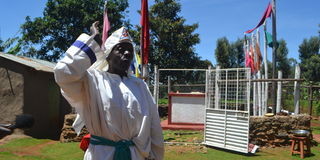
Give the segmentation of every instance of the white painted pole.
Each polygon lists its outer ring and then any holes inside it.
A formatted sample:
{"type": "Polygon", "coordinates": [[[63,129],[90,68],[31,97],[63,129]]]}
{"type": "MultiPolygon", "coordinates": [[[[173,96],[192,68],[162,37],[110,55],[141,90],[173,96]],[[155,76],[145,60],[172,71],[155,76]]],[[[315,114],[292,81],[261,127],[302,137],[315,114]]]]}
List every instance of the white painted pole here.
{"type": "Polygon", "coordinates": [[[158,70],[157,69],[157,65],[155,65],[154,68],[154,87],[153,96],[155,100],[157,98],[155,98],[157,93],[157,89],[156,84],[157,86],[157,80],[156,82],[157,78],[158,70]]]}
{"type": "Polygon", "coordinates": [[[220,90],[219,86],[218,81],[220,78],[220,66],[216,66],[216,70],[215,85],[215,107],[213,108],[217,109],[221,109],[219,107],[220,101],[220,97],[219,88],[220,90]]]}
{"type": "MultiPolygon", "coordinates": [[[[258,91],[257,95],[258,101],[259,115],[263,115],[261,101],[261,82],[258,82],[257,85],[257,93],[258,91]]],[[[259,70],[257,74],[259,80],[260,78],[261,80],[261,75],[259,70]]]]}
{"type": "MultiPolygon", "coordinates": [[[[259,110],[258,102],[258,98],[257,93],[258,95],[257,88],[257,82],[254,82],[253,88],[254,86],[253,93],[254,91],[253,96],[253,106],[255,111],[256,109],[256,113],[254,114],[259,114],[257,115],[261,116],[261,110],[259,110]]],[[[251,39],[251,43],[253,51],[254,67],[255,68],[256,68],[257,58],[255,47],[255,40],[254,35],[252,32],[251,39]]],[[[254,73],[253,79],[257,79],[257,75],[258,74],[254,73]]]]}
{"type": "MultiPolygon", "coordinates": [[[[262,82],[259,82],[257,83],[258,87],[257,85],[258,93],[258,106],[262,116],[263,115],[264,115],[262,108],[262,95],[261,97],[262,93],[261,86],[262,82]]],[[[256,32],[256,42],[260,47],[260,32],[259,27],[256,32]]],[[[261,79],[261,73],[259,69],[257,72],[258,79],[261,79]]],[[[259,63],[257,60],[256,64],[257,62],[257,67],[259,63]]],[[[258,56],[257,59],[258,61],[258,56]]],[[[261,67],[260,65],[259,68],[261,67]]]]}
{"type": "MultiPolygon", "coordinates": [[[[260,114],[257,114],[259,111],[256,105],[256,82],[253,82],[253,115],[256,116],[260,114]]],[[[253,78],[254,79],[256,79],[254,75],[253,78]]]]}
{"type": "MultiPolygon", "coordinates": [[[[265,79],[268,79],[268,68],[267,57],[268,59],[267,54],[268,56],[267,51],[267,38],[265,33],[264,36],[264,67],[265,75],[265,79]]],[[[267,113],[268,101],[268,82],[265,82],[265,90],[264,103],[265,101],[264,108],[264,112],[267,113]]],[[[265,20],[264,27],[264,32],[266,32],[266,22],[265,20]]]]}
{"type": "MultiPolygon", "coordinates": [[[[261,82],[261,101],[262,105],[261,103],[262,112],[263,116],[266,112],[265,111],[265,99],[264,101],[265,93],[265,83],[263,82],[261,82]]],[[[266,77],[262,74],[261,73],[261,78],[264,79],[266,79],[263,77],[266,77]]]]}
{"type": "MultiPolygon", "coordinates": [[[[276,113],[280,113],[282,107],[281,105],[282,91],[281,93],[282,89],[282,82],[280,81],[278,82],[277,95],[277,100],[276,109],[276,113]]],[[[278,71],[278,79],[282,79],[282,71],[278,71]]]]}
{"type": "MultiPolygon", "coordinates": [[[[300,113],[300,108],[299,110],[300,102],[300,83],[299,81],[295,81],[294,84],[294,108],[295,106],[294,114],[296,115],[300,113]]],[[[300,79],[300,68],[298,64],[297,63],[295,70],[295,79],[300,79]]]]}
{"type": "Polygon", "coordinates": [[[212,93],[209,89],[209,85],[212,84],[211,79],[212,81],[211,74],[211,67],[209,64],[208,69],[206,72],[206,81],[205,94],[206,98],[205,96],[205,104],[206,108],[210,108],[211,103],[209,102],[211,102],[210,98],[212,93]]]}
{"type": "Polygon", "coordinates": [[[154,96],[153,94],[155,102],[158,108],[159,91],[159,74],[158,67],[156,64],[154,67],[154,96]]]}

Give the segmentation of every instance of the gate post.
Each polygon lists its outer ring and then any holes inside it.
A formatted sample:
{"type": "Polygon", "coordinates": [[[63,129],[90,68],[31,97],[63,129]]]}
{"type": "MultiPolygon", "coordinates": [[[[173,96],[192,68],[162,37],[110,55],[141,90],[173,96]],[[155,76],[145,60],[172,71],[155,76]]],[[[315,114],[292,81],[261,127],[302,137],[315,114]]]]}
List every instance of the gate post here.
{"type": "MultiPolygon", "coordinates": [[[[294,84],[294,108],[295,106],[294,114],[296,115],[300,113],[300,107],[299,109],[300,105],[300,83],[299,81],[295,81],[294,84]]],[[[296,65],[295,72],[295,79],[300,79],[300,69],[299,65],[296,65]]]]}
{"type": "MultiPolygon", "coordinates": [[[[278,81],[278,85],[277,96],[276,111],[276,113],[280,113],[282,106],[281,108],[281,104],[282,92],[281,94],[282,88],[282,82],[280,81],[278,81]]],[[[278,71],[278,78],[279,80],[282,79],[282,71],[278,71]]]]}

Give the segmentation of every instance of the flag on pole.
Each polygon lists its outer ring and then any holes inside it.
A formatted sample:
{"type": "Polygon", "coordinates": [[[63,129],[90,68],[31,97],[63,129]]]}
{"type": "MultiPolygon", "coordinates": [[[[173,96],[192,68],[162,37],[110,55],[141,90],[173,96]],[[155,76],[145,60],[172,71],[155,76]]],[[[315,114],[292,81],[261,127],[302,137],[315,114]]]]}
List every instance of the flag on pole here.
{"type": "Polygon", "coordinates": [[[273,45],[272,34],[268,33],[270,32],[265,31],[266,40],[268,45],[268,46],[272,48],[273,45]]]}
{"type": "Polygon", "coordinates": [[[254,56],[254,52],[252,44],[253,45],[251,42],[250,46],[249,57],[249,61],[250,61],[249,65],[251,69],[251,73],[253,73],[254,74],[256,70],[254,65],[255,63],[254,56]]]}
{"type": "Polygon", "coordinates": [[[260,50],[260,46],[258,40],[256,40],[255,49],[257,57],[257,60],[255,66],[256,70],[259,71],[260,69],[260,68],[262,61],[262,55],[260,50]]]}
{"type": "Polygon", "coordinates": [[[133,73],[133,75],[134,75],[139,78],[140,76],[141,78],[141,61],[139,56],[135,51],[133,60],[131,64],[131,69],[133,73]]]}
{"type": "Polygon", "coordinates": [[[267,8],[264,13],[264,14],[259,23],[256,27],[252,29],[245,32],[245,34],[246,34],[250,33],[263,24],[268,17],[270,17],[270,16],[272,12],[272,5],[269,3],[267,8]]]}
{"type": "Polygon", "coordinates": [[[250,67],[251,60],[247,49],[246,38],[245,38],[244,42],[243,47],[245,54],[245,67],[250,67]]]}
{"type": "Polygon", "coordinates": [[[107,0],[105,0],[104,9],[104,16],[103,25],[102,40],[102,46],[104,50],[104,44],[106,40],[108,37],[108,32],[110,29],[110,25],[107,14],[107,0]]]}
{"type": "Polygon", "coordinates": [[[143,63],[141,64],[145,65],[148,64],[149,46],[150,42],[149,35],[149,27],[148,10],[148,1],[146,0],[142,0],[141,3],[141,20],[140,22],[142,27],[141,34],[141,47],[142,55],[143,63]]]}

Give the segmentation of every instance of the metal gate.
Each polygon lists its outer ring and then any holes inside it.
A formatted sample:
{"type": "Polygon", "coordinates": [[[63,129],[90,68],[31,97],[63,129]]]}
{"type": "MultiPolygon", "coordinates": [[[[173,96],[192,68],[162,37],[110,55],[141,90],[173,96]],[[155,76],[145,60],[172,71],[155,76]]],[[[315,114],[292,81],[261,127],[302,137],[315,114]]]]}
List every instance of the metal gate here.
{"type": "Polygon", "coordinates": [[[209,70],[207,71],[206,92],[206,105],[205,128],[204,141],[206,145],[227,149],[244,153],[248,153],[249,133],[250,100],[250,69],[246,68],[238,68],[234,69],[223,69],[209,70]]]}

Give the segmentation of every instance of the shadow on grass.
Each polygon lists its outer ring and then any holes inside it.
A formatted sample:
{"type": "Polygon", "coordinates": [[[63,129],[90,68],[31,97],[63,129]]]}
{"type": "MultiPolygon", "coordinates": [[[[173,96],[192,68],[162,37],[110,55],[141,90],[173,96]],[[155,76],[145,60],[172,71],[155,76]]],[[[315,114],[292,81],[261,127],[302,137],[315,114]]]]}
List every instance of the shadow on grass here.
{"type": "Polygon", "coordinates": [[[207,148],[215,149],[216,150],[225,152],[239,155],[251,157],[258,157],[261,156],[256,154],[250,153],[244,153],[230,150],[216,147],[206,145],[207,148]]]}

